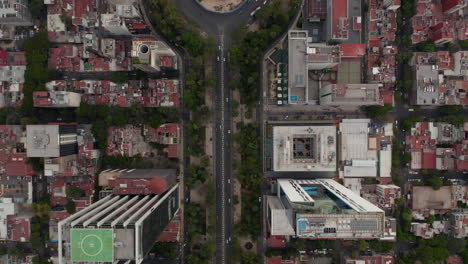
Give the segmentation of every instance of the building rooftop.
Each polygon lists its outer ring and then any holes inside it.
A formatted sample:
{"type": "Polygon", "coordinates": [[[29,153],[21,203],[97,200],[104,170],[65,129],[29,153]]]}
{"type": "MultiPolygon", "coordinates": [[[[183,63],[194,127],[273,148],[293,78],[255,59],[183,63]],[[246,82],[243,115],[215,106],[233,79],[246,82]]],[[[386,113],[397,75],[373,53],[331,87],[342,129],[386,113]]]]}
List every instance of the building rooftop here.
{"type": "Polygon", "coordinates": [[[51,92],[43,91],[33,92],[33,102],[35,107],[54,107],[58,108],[73,107],[79,107],[81,99],[81,95],[77,93],[64,91],[51,92]]]}
{"type": "Polygon", "coordinates": [[[145,127],[144,131],[144,135],[148,141],[152,142],[156,142],[160,144],[164,145],[163,151],[167,156],[169,158],[179,158],[179,141],[180,129],[178,124],[170,123],[161,125],[158,129],[154,129],[151,127],[145,127]]]}
{"type": "Polygon", "coordinates": [[[56,91],[65,91],[81,93],[81,101],[90,104],[103,104],[124,107],[129,107],[135,104],[139,104],[145,107],[180,107],[180,102],[179,85],[178,80],[155,80],[151,79],[146,81],[131,80],[127,83],[121,84],[114,83],[107,80],[91,80],[69,81],[56,80],[46,83],[47,90],[51,92],[56,91]]]}
{"type": "Polygon", "coordinates": [[[277,126],[273,127],[273,171],[336,171],[336,125],[316,125],[314,126],[277,126]]]}
{"type": "Polygon", "coordinates": [[[113,194],[160,194],[166,191],[171,185],[175,184],[177,175],[175,169],[121,169],[115,169],[113,170],[104,170],[99,176],[99,182],[100,186],[104,186],[112,189],[113,194]]]}
{"type": "Polygon", "coordinates": [[[162,125],[156,129],[149,126],[138,127],[130,125],[124,128],[110,127],[109,130],[108,145],[106,151],[107,155],[117,155],[132,156],[140,154],[144,157],[153,154],[159,157],[177,158],[179,154],[179,141],[180,129],[178,124],[167,123],[162,125]],[[153,143],[161,144],[163,154],[157,152],[158,150],[153,143]]]}
{"type": "Polygon", "coordinates": [[[141,195],[137,196],[121,195],[108,195],[97,202],[63,220],[58,223],[58,234],[59,252],[58,256],[60,263],[68,264],[75,262],[90,262],[94,261],[113,262],[117,260],[133,261],[139,264],[150,251],[158,237],[162,234],[166,227],[177,214],[179,207],[179,187],[177,184],[164,194],[158,195],[141,195]],[[86,240],[87,235],[93,235],[100,241],[108,241],[101,243],[98,254],[91,253],[95,240],[86,240]]]}
{"type": "Polygon", "coordinates": [[[340,47],[341,53],[341,57],[360,57],[366,55],[366,44],[355,44],[343,43],[337,45],[340,47]]]}
{"type": "Polygon", "coordinates": [[[26,138],[22,126],[18,125],[0,125],[0,146],[0,177],[9,176],[32,176],[34,173],[26,155],[26,147],[25,149],[26,138]]]}
{"type": "Polygon", "coordinates": [[[346,259],[345,262],[347,264],[394,264],[396,263],[395,260],[393,256],[363,256],[356,259],[346,259]]]}
{"type": "Polygon", "coordinates": [[[288,75],[287,85],[288,93],[288,103],[293,104],[318,104],[318,87],[314,87],[309,81],[309,72],[333,68],[340,63],[340,46],[330,46],[323,43],[313,43],[306,30],[290,30],[288,33],[288,75]]]}
{"type": "Polygon", "coordinates": [[[3,198],[0,202],[0,240],[7,240],[19,242],[28,242],[30,238],[31,231],[30,230],[30,220],[34,215],[32,209],[29,204],[24,204],[14,203],[11,198],[3,198]]]}
{"type": "Polygon", "coordinates": [[[455,169],[461,171],[466,170],[468,163],[465,157],[468,152],[468,143],[466,131],[468,131],[468,127],[455,126],[447,123],[434,122],[418,122],[413,125],[410,135],[406,137],[406,149],[412,154],[411,169],[433,169],[448,170],[455,169]],[[448,148],[438,148],[436,144],[448,144],[452,146],[448,148]]]}
{"type": "Polygon", "coordinates": [[[60,156],[59,127],[58,125],[27,125],[27,148],[27,157],[45,157],[49,156],[52,157],[56,157],[60,156]]]}
{"type": "Polygon", "coordinates": [[[330,4],[332,12],[331,15],[331,19],[330,38],[338,40],[348,39],[349,30],[348,7],[348,0],[332,0],[330,4]]]}
{"type": "Polygon", "coordinates": [[[439,190],[435,190],[429,186],[412,186],[412,210],[427,209],[451,209],[456,208],[456,202],[453,198],[452,193],[452,186],[442,186],[439,190]]]}
{"type": "Polygon", "coordinates": [[[340,175],[344,177],[391,177],[391,153],[392,145],[393,127],[391,123],[381,125],[373,122],[369,119],[343,119],[340,125],[339,130],[341,146],[340,153],[341,160],[340,161],[340,175]]]}
{"type": "MultiPolygon", "coordinates": [[[[375,238],[382,238],[384,235],[384,212],[379,208],[332,179],[299,180],[287,179],[277,179],[277,196],[273,203],[269,203],[268,206],[274,206],[273,210],[268,210],[268,220],[271,227],[284,225],[293,222],[289,228],[293,228],[297,236],[301,238],[318,239],[375,238]],[[285,218],[284,214],[286,214],[286,219],[292,219],[285,222],[280,220],[285,218]],[[282,205],[285,209],[280,209],[282,205]]],[[[271,234],[274,235],[288,235],[288,227],[270,230],[271,234]],[[278,233],[271,232],[273,230],[278,233]]]]}
{"type": "Polygon", "coordinates": [[[435,66],[431,65],[416,65],[415,68],[415,79],[413,88],[416,94],[415,103],[417,105],[436,105],[440,104],[440,97],[439,88],[440,82],[439,77],[438,70],[435,66]]]}
{"type": "Polygon", "coordinates": [[[341,83],[337,84],[329,84],[324,86],[320,91],[320,105],[332,105],[341,106],[345,105],[352,106],[379,105],[383,105],[383,98],[380,93],[381,84],[346,84],[341,83]]]}

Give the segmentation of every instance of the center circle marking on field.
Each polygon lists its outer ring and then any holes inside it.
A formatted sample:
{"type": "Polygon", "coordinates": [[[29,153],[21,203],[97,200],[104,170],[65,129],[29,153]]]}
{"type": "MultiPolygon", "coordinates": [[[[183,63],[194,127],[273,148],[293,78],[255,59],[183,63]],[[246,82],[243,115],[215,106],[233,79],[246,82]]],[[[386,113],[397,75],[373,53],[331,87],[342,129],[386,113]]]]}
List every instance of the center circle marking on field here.
{"type": "Polygon", "coordinates": [[[99,255],[103,250],[103,242],[101,238],[96,235],[92,234],[85,236],[80,243],[81,245],[82,252],[86,255],[90,257],[93,257],[99,255]],[[89,252],[90,250],[94,251],[94,248],[98,248],[99,246],[99,250],[95,253],[89,252]],[[85,240],[90,240],[90,239],[92,240],[88,242],[85,240]]]}

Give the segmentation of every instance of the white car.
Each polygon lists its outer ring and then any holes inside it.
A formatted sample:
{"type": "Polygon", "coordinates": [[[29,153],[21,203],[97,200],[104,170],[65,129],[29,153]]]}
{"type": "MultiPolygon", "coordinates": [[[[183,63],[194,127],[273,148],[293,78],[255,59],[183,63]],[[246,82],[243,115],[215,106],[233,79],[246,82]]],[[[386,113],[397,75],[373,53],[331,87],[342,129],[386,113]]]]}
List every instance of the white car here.
{"type": "Polygon", "coordinates": [[[226,103],[229,102],[229,98],[226,97],[226,103]]]}
{"type": "Polygon", "coordinates": [[[220,61],[220,57],[218,55],[217,60],[218,61],[220,61]]]}
{"type": "Polygon", "coordinates": [[[231,130],[229,128],[228,133],[229,134],[231,134],[231,130]]]}
{"type": "Polygon", "coordinates": [[[222,59],[224,63],[226,60],[226,58],[224,57],[222,59]]]}
{"type": "Polygon", "coordinates": [[[228,183],[229,185],[231,181],[229,180],[231,179],[228,179],[228,183]]]}

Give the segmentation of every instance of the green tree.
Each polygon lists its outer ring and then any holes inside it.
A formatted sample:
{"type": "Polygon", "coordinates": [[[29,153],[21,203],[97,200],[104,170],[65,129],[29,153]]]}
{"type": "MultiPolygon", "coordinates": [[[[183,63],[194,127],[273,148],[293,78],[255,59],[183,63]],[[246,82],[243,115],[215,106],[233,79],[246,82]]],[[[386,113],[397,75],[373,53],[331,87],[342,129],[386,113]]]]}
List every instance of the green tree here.
{"type": "Polygon", "coordinates": [[[434,190],[439,190],[443,185],[443,180],[436,176],[433,176],[426,180],[426,184],[430,185],[434,190]]]}
{"type": "Polygon", "coordinates": [[[45,217],[49,216],[50,212],[50,205],[46,203],[33,203],[32,206],[33,211],[35,212],[36,216],[41,217],[45,217]]]}
{"type": "Polygon", "coordinates": [[[67,186],[66,191],[66,196],[70,198],[75,199],[82,197],[85,195],[85,192],[80,188],[75,187],[71,186],[67,186]]]}
{"type": "Polygon", "coordinates": [[[66,205],[65,204],[65,208],[67,212],[67,213],[72,214],[74,214],[76,211],[76,206],[74,201],[70,200],[69,199],[66,205]]]}
{"type": "Polygon", "coordinates": [[[432,40],[426,40],[428,41],[419,42],[416,46],[417,49],[422,52],[434,52],[436,51],[436,47],[434,41],[432,40]]]}
{"type": "Polygon", "coordinates": [[[245,252],[244,254],[243,252],[241,263],[244,264],[260,264],[260,258],[255,254],[251,252],[245,252]]]}
{"type": "Polygon", "coordinates": [[[178,255],[178,247],[177,243],[173,242],[156,242],[152,250],[158,256],[165,257],[163,258],[175,259],[178,255]]]}
{"type": "Polygon", "coordinates": [[[468,248],[465,247],[459,254],[462,258],[463,259],[463,263],[468,263],[468,248]]]}
{"type": "Polygon", "coordinates": [[[359,240],[359,249],[360,251],[364,251],[369,247],[369,243],[367,241],[363,240],[359,240]]]}
{"type": "Polygon", "coordinates": [[[427,219],[427,221],[430,225],[431,224],[435,221],[435,216],[433,215],[429,215],[427,219]]]}
{"type": "Polygon", "coordinates": [[[24,245],[20,244],[16,244],[14,245],[9,247],[8,250],[8,255],[21,258],[25,257],[28,252],[28,250],[24,245]]]}
{"type": "Polygon", "coordinates": [[[459,44],[461,49],[464,50],[468,50],[468,40],[462,40],[457,44],[459,44]]]}
{"type": "Polygon", "coordinates": [[[376,105],[374,106],[368,106],[364,108],[365,111],[368,118],[375,119],[383,121],[387,118],[386,117],[387,113],[393,108],[391,104],[386,104],[383,106],[376,105]]]}
{"type": "Polygon", "coordinates": [[[111,74],[110,81],[119,84],[123,84],[128,83],[129,79],[128,77],[128,73],[126,72],[114,72],[111,74]]]}
{"type": "Polygon", "coordinates": [[[464,239],[462,239],[450,237],[448,239],[447,248],[451,254],[457,254],[461,253],[465,249],[467,245],[467,241],[464,239]]]}
{"type": "Polygon", "coordinates": [[[373,240],[369,242],[369,247],[378,253],[387,253],[391,251],[393,247],[394,243],[393,242],[381,241],[377,240],[373,240]]]}
{"type": "Polygon", "coordinates": [[[6,246],[2,245],[0,245],[0,256],[6,255],[8,253],[7,248],[6,246]]]}
{"type": "Polygon", "coordinates": [[[206,195],[206,203],[211,206],[215,205],[216,199],[216,191],[214,182],[210,179],[211,180],[208,180],[206,187],[207,188],[206,195]]]}
{"type": "Polygon", "coordinates": [[[438,110],[441,114],[448,115],[454,115],[460,113],[462,110],[463,112],[463,107],[459,105],[444,105],[439,107],[438,110]]]}

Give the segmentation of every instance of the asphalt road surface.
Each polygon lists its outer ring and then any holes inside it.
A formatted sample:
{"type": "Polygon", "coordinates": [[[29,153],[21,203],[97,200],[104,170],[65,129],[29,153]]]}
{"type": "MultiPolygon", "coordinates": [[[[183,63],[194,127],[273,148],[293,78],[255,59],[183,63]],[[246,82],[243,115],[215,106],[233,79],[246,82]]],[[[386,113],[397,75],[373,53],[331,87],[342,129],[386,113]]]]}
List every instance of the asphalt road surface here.
{"type": "Polygon", "coordinates": [[[228,69],[228,54],[229,46],[233,43],[232,36],[233,31],[238,28],[241,24],[247,24],[251,22],[252,18],[250,14],[262,1],[250,0],[234,13],[228,14],[216,14],[208,11],[199,6],[194,0],[174,0],[175,4],[183,13],[187,18],[198,25],[200,30],[215,38],[217,43],[214,67],[217,82],[213,95],[214,108],[213,123],[213,155],[214,173],[216,185],[216,256],[215,263],[220,264],[231,263],[231,249],[233,225],[232,186],[232,137],[231,98],[231,92],[228,86],[228,81],[227,77],[228,69]]]}

